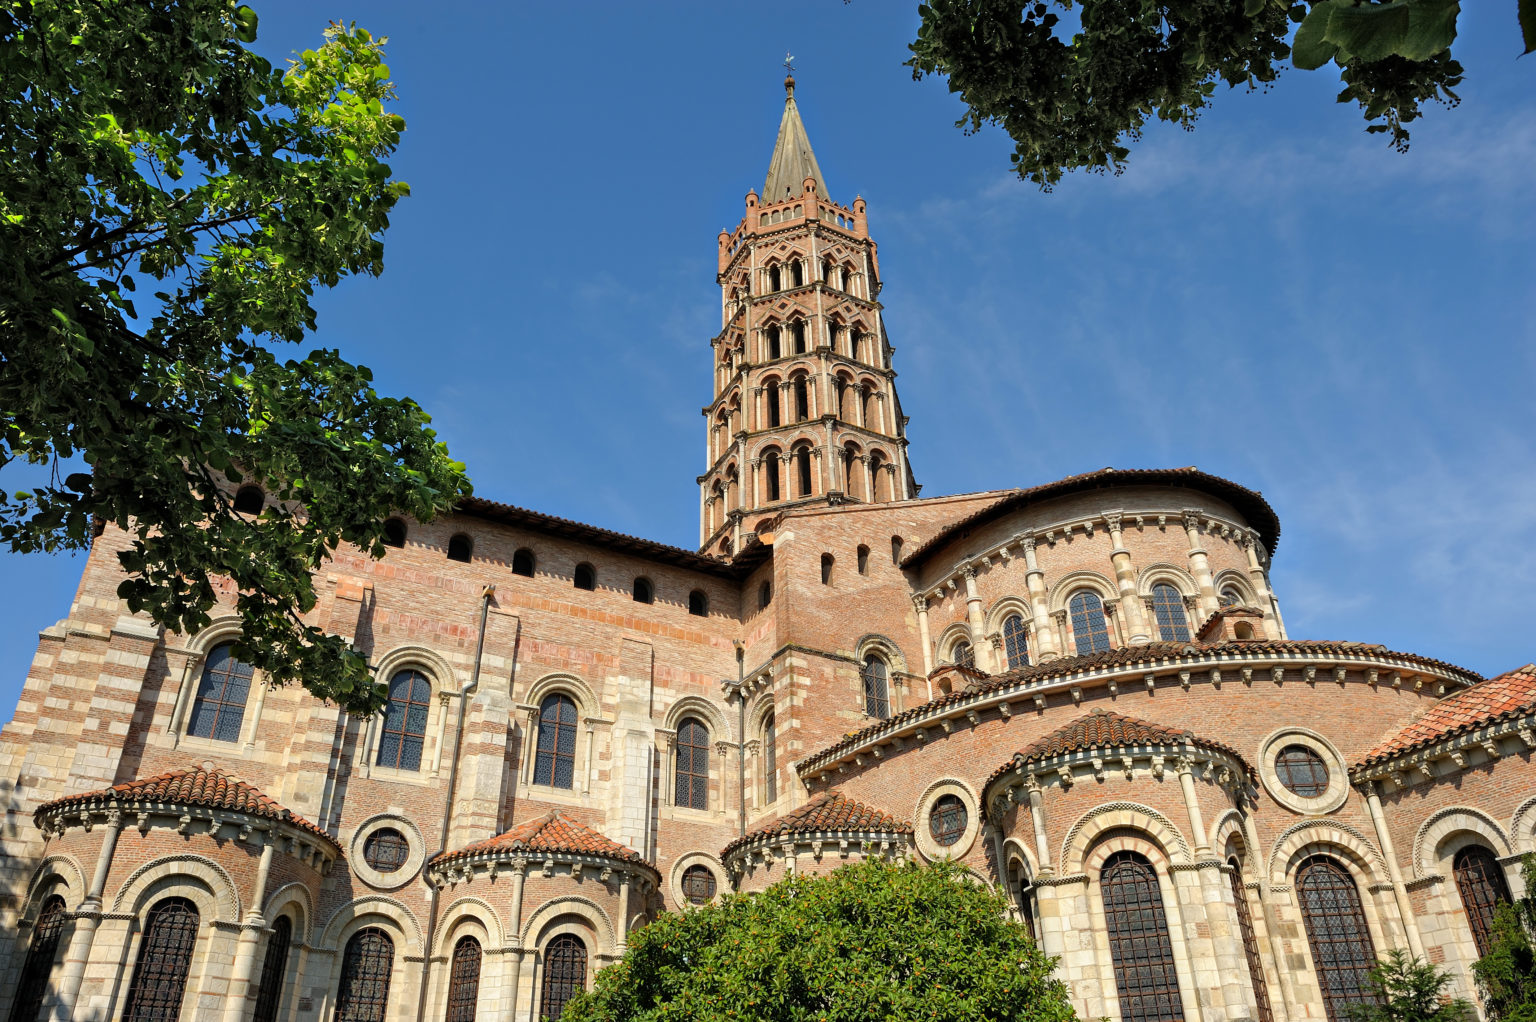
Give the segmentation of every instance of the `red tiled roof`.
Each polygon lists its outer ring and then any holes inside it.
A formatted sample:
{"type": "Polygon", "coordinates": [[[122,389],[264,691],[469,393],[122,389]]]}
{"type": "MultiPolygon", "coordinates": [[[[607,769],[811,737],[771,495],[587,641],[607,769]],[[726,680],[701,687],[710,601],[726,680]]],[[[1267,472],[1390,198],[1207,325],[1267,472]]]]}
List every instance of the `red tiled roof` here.
{"type": "Polygon", "coordinates": [[[900,821],[889,814],[851,799],[834,788],[814,795],[808,802],[780,818],[753,830],[728,844],[722,852],[722,857],[729,855],[735,848],[766,836],[805,833],[840,832],[885,832],[911,834],[913,829],[910,823],[900,821]]]}
{"type": "Polygon", "coordinates": [[[557,812],[553,812],[518,825],[503,833],[436,857],[433,865],[499,850],[587,855],[647,864],[639,853],[557,812]]]}
{"type": "Polygon", "coordinates": [[[128,805],[139,803],[188,805],[232,811],[286,823],[320,837],[335,845],[336,841],[310,821],[286,808],[257,789],[219,769],[194,768],[169,772],[147,778],[138,779],[97,791],[66,796],[46,803],[37,809],[36,814],[101,804],[128,805]]]}
{"type": "Polygon", "coordinates": [[[1447,696],[1429,705],[1421,715],[1374,747],[1357,763],[1357,768],[1386,760],[1415,748],[1442,740],[1480,727],[1529,714],[1536,709],[1536,665],[1527,665],[1447,696]]]}
{"type": "Polygon", "coordinates": [[[1225,754],[1236,760],[1254,778],[1252,769],[1236,750],[1220,742],[1201,738],[1187,730],[1183,731],[1100,708],[1074,720],[1025,747],[993,773],[986,782],[988,787],[1016,764],[1035,762],[1082,750],[1142,746],[1190,744],[1225,754]]]}

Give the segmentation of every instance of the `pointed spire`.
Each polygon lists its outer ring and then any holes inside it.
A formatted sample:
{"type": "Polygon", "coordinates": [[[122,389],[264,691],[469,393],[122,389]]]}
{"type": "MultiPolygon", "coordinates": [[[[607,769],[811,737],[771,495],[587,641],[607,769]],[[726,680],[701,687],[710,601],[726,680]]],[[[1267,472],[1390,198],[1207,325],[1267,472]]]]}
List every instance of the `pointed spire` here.
{"type": "Polygon", "coordinates": [[[765,205],[801,195],[804,180],[809,177],[815,180],[818,193],[822,198],[827,198],[827,190],[794,98],[795,79],[788,76],[785,80],[786,97],[785,106],[761,201],[765,205]]]}

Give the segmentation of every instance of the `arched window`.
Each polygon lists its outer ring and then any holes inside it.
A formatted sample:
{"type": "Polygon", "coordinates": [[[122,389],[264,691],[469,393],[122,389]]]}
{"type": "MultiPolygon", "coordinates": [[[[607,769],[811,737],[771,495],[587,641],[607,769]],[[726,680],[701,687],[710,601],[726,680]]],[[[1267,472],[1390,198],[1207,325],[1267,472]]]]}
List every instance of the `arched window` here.
{"type": "Polygon", "coordinates": [[[394,949],[393,942],[383,930],[376,927],[366,927],[353,934],[345,948],[333,1022],[382,1022],[386,1019],[394,949]]]}
{"type": "Polygon", "coordinates": [[[1453,860],[1453,870],[1460,898],[1480,957],[1488,953],[1491,940],[1494,915],[1498,904],[1510,902],[1511,897],[1503,871],[1492,851],[1482,845],[1469,845],[1456,853],[1453,860]]]}
{"type": "Polygon", "coordinates": [[[402,548],[405,544],[407,533],[406,523],[400,518],[389,518],[384,525],[384,544],[389,547],[402,548]]]}
{"type": "Polygon", "coordinates": [[[1250,913],[1247,893],[1242,877],[1240,860],[1234,856],[1229,859],[1231,870],[1229,877],[1251,984],[1255,997],[1259,1022],[1272,1022],[1273,1016],[1257,940],[1250,913]]]}
{"type": "Polygon", "coordinates": [[[292,921],[285,915],[275,920],[268,941],[257,991],[253,1022],[276,1022],[283,987],[287,977],[287,969],[292,933],[292,921]]]}
{"type": "Polygon", "coordinates": [[[790,324],[790,328],[794,344],[794,354],[804,354],[806,351],[806,326],[804,320],[795,320],[790,324]]]}
{"type": "Polygon", "coordinates": [[[473,545],[469,536],[460,532],[451,537],[449,541],[446,555],[448,559],[466,563],[471,562],[473,545]]]}
{"type": "Polygon", "coordinates": [[[1022,616],[1014,613],[1004,620],[1002,629],[1007,665],[1010,670],[1024,667],[1029,665],[1026,627],[1022,616]]]}
{"type": "Polygon", "coordinates": [[[240,487],[236,494],[233,503],[234,510],[243,514],[258,515],[264,510],[265,498],[262,488],[252,485],[240,487]]]}
{"type": "Polygon", "coordinates": [[[849,356],[851,360],[859,361],[860,357],[860,350],[862,335],[857,328],[849,327],[849,356]]]}
{"type": "Polygon", "coordinates": [[[1369,933],[1357,887],[1346,869],[1333,858],[1314,854],[1297,868],[1296,892],[1300,905],[1311,952],[1329,1022],[1348,1022],[1350,1005],[1374,1000],[1367,975],[1376,963],[1376,953],[1369,933]]]}
{"type": "Polygon", "coordinates": [[[123,1022],[164,1022],[179,1018],[189,969],[193,957],[199,925],[199,911],[189,899],[173,897],[162,900],[151,908],[146,918],[138,955],[122,1018],[123,1022]]]}
{"type": "Polygon", "coordinates": [[[521,548],[514,552],[512,563],[512,570],[514,574],[526,577],[533,577],[535,573],[535,558],[531,549],[521,548]]]}
{"type": "Polygon", "coordinates": [[[890,477],[887,467],[888,462],[880,451],[871,452],[869,460],[869,499],[874,502],[886,502],[892,499],[890,477]]]}
{"type": "Polygon", "coordinates": [[[832,578],[834,566],[834,559],[832,555],[828,553],[824,553],[821,557],[821,581],[823,585],[830,585],[832,578]]]}
{"type": "Polygon", "coordinates": [[[765,334],[767,353],[766,359],[770,361],[778,359],[782,356],[781,331],[777,325],[766,327],[765,334]]]}
{"type": "Polygon", "coordinates": [[[573,934],[560,934],[550,941],[544,951],[544,966],[539,1019],[558,1020],[567,1002],[586,987],[587,949],[581,939],[573,934]]]}
{"type": "Polygon", "coordinates": [[[475,1022],[479,982],[482,960],[482,947],[474,936],[464,936],[456,942],[452,957],[445,1022],[475,1022]]]}
{"type": "Polygon", "coordinates": [[[1219,606],[1224,609],[1243,605],[1245,601],[1243,595],[1236,587],[1228,586],[1221,591],[1219,598],[1219,606]]]}
{"type": "Polygon", "coordinates": [[[233,657],[233,644],[226,643],[216,646],[207,656],[189,719],[188,733],[193,736],[231,742],[239,741],[244,711],[253,677],[253,668],[233,657]]]}
{"type": "Polygon", "coordinates": [[[647,577],[637,577],[633,583],[633,601],[651,605],[654,601],[654,586],[647,577]]]}
{"type": "Polygon", "coordinates": [[[767,501],[773,502],[781,499],[780,470],[780,458],[777,450],[771,450],[764,455],[765,487],[767,501]]]}
{"type": "Polygon", "coordinates": [[[717,890],[717,881],[712,871],[704,864],[695,864],[686,868],[681,879],[681,885],[684,897],[689,903],[696,906],[705,904],[714,898],[717,890]]]}
{"type": "Polygon", "coordinates": [[[765,719],[762,730],[762,741],[765,803],[772,804],[777,798],[776,753],[776,717],[770,712],[765,719]]]}
{"type": "Polygon", "coordinates": [[[768,267],[768,274],[769,292],[775,292],[781,290],[782,278],[780,267],[776,265],[768,267]]]}
{"type": "Polygon", "coordinates": [[[706,594],[701,590],[694,589],[690,592],[688,600],[688,610],[691,615],[704,617],[708,615],[708,600],[706,594]]]}
{"type": "Polygon", "coordinates": [[[862,675],[864,692],[865,712],[870,716],[884,720],[890,716],[890,703],[888,695],[887,678],[888,670],[885,661],[877,656],[871,655],[864,660],[862,675]]]}
{"type": "Polygon", "coordinates": [[[388,703],[385,713],[377,761],[379,765],[404,770],[419,770],[430,703],[431,687],[425,676],[415,669],[405,669],[396,673],[390,682],[388,703]]]}
{"type": "Polygon", "coordinates": [[[703,723],[695,718],[686,718],[678,726],[675,764],[675,804],[681,807],[704,810],[708,808],[709,757],[709,731],[703,723]]]}
{"type": "Polygon", "coordinates": [[[590,591],[596,589],[595,570],[589,563],[583,562],[575,566],[573,574],[573,584],[575,588],[590,591]]]}
{"type": "Polygon", "coordinates": [[[809,394],[806,376],[797,376],[793,382],[793,389],[794,411],[796,421],[803,421],[809,417],[809,394]]]}
{"type": "Polygon", "coordinates": [[[867,428],[874,428],[873,422],[872,407],[874,396],[874,389],[867,385],[860,389],[860,424],[867,428]]]}
{"type": "Polygon", "coordinates": [[[1072,597],[1069,605],[1076,648],[1076,652],[1080,655],[1110,650],[1110,645],[1102,601],[1098,594],[1090,590],[1079,591],[1072,597]]]}
{"type": "Polygon", "coordinates": [[[759,587],[759,610],[765,609],[771,604],[772,598],[772,584],[771,580],[764,580],[759,587]]]}
{"type": "Polygon", "coordinates": [[[782,424],[782,397],[781,386],[777,380],[770,380],[765,382],[763,387],[767,413],[767,423],[770,428],[776,428],[782,424]]]}
{"type": "Polygon", "coordinates": [[[795,454],[800,496],[810,496],[812,491],[811,451],[809,447],[801,447],[796,450],[795,454]]]}
{"type": "Polygon", "coordinates": [[[1166,583],[1159,583],[1152,588],[1152,603],[1161,641],[1187,641],[1191,638],[1182,597],[1174,586],[1166,583]]]}
{"type": "Polygon", "coordinates": [[[534,778],[534,783],[567,789],[572,789],[574,782],[574,768],[577,726],[577,712],[574,700],[566,693],[552,693],[541,701],[534,778]]]}
{"type": "Polygon", "coordinates": [[[960,640],[951,647],[951,660],[955,665],[974,668],[975,664],[974,648],[970,642],[965,640],[960,640]]]}
{"type": "Polygon", "coordinates": [[[860,575],[866,575],[868,572],[868,565],[870,549],[867,545],[860,544],[857,548],[857,570],[860,575]]]}
{"type": "Polygon", "coordinates": [[[903,548],[903,541],[901,537],[893,535],[891,538],[891,543],[892,563],[899,566],[903,548]]]}
{"type": "Polygon", "coordinates": [[[36,919],[19,981],[15,989],[15,997],[11,1018],[15,1022],[32,1022],[36,1019],[49,986],[49,981],[61,938],[68,916],[64,899],[55,893],[45,901],[36,919]]]}
{"type": "Polygon", "coordinates": [[[1172,948],[1158,878],[1149,861],[1132,851],[1117,851],[1104,862],[1100,880],[1109,943],[1118,992],[1122,1022],[1181,1022],[1184,1016],[1172,948]]]}

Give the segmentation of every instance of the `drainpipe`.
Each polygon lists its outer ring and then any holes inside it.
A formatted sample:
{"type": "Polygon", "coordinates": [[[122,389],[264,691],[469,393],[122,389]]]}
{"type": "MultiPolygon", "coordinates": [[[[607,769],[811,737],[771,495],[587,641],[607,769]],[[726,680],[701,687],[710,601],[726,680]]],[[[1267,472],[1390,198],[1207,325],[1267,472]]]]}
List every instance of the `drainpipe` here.
{"type": "MultiPolygon", "coordinates": [[[[460,702],[458,719],[456,724],[438,849],[424,860],[422,875],[426,878],[425,864],[446,852],[450,833],[456,788],[463,728],[467,712],[468,697],[478,689],[489,604],[495,593],[495,585],[486,584],[482,591],[477,645],[470,682],[458,693],[460,702]]],[[[433,945],[439,907],[439,889],[429,882],[429,911],[423,951],[423,960],[416,1018],[426,1018],[433,945]]]]}
{"type": "Polygon", "coordinates": [[[738,667],[738,678],[736,684],[736,693],[738,701],[739,719],[738,736],[739,836],[745,836],[746,831],[745,750],[746,741],[745,730],[744,651],[744,643],[739,639],[733,641],[738,667]]]}

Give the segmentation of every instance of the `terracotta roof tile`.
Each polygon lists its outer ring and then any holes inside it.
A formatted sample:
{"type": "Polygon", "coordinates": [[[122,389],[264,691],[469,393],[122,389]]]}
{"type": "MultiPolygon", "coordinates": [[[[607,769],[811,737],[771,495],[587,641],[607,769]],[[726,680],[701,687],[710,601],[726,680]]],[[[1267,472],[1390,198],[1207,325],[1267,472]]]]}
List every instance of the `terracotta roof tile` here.
{"type": "Polygon", "coordinates": [[[814,796],[806,803],[776,820],[752,830],[728,844],[722,852],[722,857],[729,855],[735,848],[768,836],[804,833],[847,832],[883,832],[911,834],[913,829],[909,822],[904,822],[885,812],[848,798],[837,789],[830,789],[814,796]]]}
{"type": "Polygon", "coordinates": [[[105,789],[67,796],[46,803],[38,808],[37,814],[93,805],[130,805],[138,803],[190,805],[239,812],[262,818],[280,821],[320,837],[335,845],[336,841],[313,823],[283,806],[254,787],[220,769],[199,768],[168,772],[148,778],[134,780],[105,789]]]}
{"type": "Polygon", "coordinates": [[[1415,748],[1433,743],[1479,727],[1524,715],[1536,710],[1536,665],[1527,665],[1447,696],[1429,705],[1418,717],[1371,749],[1357,764],[1357,768],[1386,760],[1415,748]]]}
{"type": "Polygon", "coordinates": [[[518,825],[503,833],[436,857],[432,864],[437,864],[499,850],[588,855],[648,865],[639,853],[557,812],[553,812],[518,825]]]}

